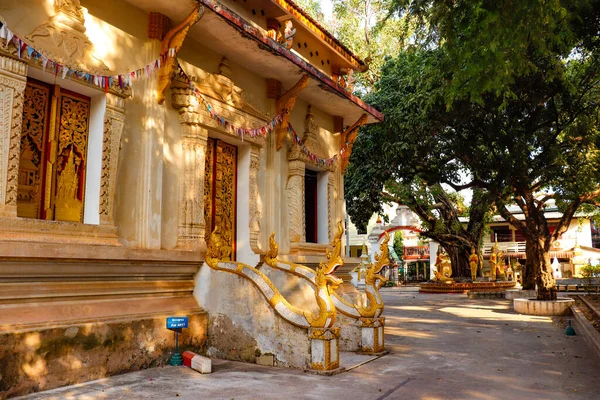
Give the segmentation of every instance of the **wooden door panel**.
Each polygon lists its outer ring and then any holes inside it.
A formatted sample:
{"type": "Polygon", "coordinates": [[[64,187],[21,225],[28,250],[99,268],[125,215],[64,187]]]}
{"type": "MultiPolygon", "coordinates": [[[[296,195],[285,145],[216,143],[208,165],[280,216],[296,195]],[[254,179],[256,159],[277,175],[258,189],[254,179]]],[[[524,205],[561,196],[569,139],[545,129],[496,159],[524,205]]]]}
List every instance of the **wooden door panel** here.
{"type": "Polygon", "coordinates": [[[236,189],[237,165],[237,147],[218,140],[208,139],[205,169],[205,196],[204,194],[206,233],[207,239],[216,226],[218,226],[223,244],[222,257],[226,260],[235,260],[236,244],[236,201],[237,193],[236,189]]]}
{"type": "Polygon", "coordinates": [[[46,152],[45,151],[50,117],[49,115],[51,100],[51,86],[38,81],[30,80],[26,84],[23,114],[19,168],[17,207],[17,213],[18,217],[35,218],[41,218],[42,214],[41,205],[42,201],[44,169],[46,152]]]}

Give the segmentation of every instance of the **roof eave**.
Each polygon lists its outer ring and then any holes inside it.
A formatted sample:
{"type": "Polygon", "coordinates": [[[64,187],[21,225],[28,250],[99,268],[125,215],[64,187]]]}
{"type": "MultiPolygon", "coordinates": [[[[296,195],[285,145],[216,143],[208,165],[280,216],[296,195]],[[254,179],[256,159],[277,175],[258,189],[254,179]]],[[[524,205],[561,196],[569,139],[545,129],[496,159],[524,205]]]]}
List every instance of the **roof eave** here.
{"type": "Polygon", "coordinates": [[[384,121],[384,115],[358,97],[354,95],[336,83],[328,76],[306,61],[305,60],[266,35],[258,28],[227,7],[214,0],[198,0],[205,6],[221,18],[241,32],[241,34],[256,41],[266,50],[283,57],[297,66],[312,77],[322,83],[322,88],[350,101],[363,110],[371,116],[367,123],[372,123],[384,121]]]}

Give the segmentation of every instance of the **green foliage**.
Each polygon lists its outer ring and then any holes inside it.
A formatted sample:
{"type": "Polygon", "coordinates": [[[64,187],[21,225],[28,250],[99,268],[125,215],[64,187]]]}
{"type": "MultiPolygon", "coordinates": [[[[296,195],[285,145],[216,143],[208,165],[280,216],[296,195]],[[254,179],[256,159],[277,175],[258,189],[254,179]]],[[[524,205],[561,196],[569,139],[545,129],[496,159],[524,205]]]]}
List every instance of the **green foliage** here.
{"type": "Polygon", "coordinates": [[[588,264],[582,267],[580,271],[583,279],[586,284],[588,292],[591,290],[591,285],[593,285],[600,276],[600,265],[594,266],[588,264]]]}
{"type": "Polygon", "coordinates": [[[356,54],[365,60],[369,65],[369,70],[357,77],[357,91],[362,94],[368,93],[380,76],[379,72],[387,57],[394,57],[398,55],[399,51],[407,46],[409,37],[414,29],[414,25],[411,21],[410,16],[394,17],[388,18],[387,5],[386,0],[333,0],[333,12],[334,18],[330,21],[329,26],[333,33],[356,54]]]}
{"type": "Polygon", "coordinates": [[[310,15],[310,16],[316,20],[321,24],[325,24],[325,17],[321,7],[321,2],[318,0],[295,0],[294,2],[310,15]]]}
{"type": "Polygon", "coordinates": [[[444,0],[387,0],[386,5],[392,15],[410,15],[414,19],[422,22],[412,38],[424,48],[439,47],[447,54],[444,70],[450,71],[452,75],[446,95],[449,103],[456,99],[464,99],[481,102],[484,94],[493,94],[506,99],[514,99],[519,97],[518,77],[540,73],[539,61],[549,54],[558,55],[558,58],[546,58],[551,65],[543,71],[545,80],[560,79],[564,73],[562,62],[570,56],[581,55],[598,44],[598,19],[600,8],[597,1],[573,0],[529,0],[511,1],[507,0],[485,1],[460,0],[449,2],[444,0]]]}
{"type": "MultiPolygon", "coordinates": [[[[600,71],[599,40],[600,0],[552,0],[541,3],[535,0],[486,2],[426,0],[390,0],[388,4],[397,18],[408,15],[425,22],[412,38],[417,48],[402,51],[382,67],[380,80],[367,98],[387,116],[384,124],[361,131],[353,152],[350,169],[353,177],[367,173],[379,182],[350,190],[347,197],[349,205],[359,198],[361,210],[373,210],[377,206],[369,203],[395,199],[408,205],[424,220],[425,234],[445,246],[457,246],[467,235],[476,244],[489,213],[489,202],[494,201],[498,212],[525,234],[528,245],[527,277],[532,277],[534,271],[550,268],[539,255],[547,252],[552,241],[565,231],[578,208],[584,204],[600,206],[600,71]],[[462,215],[460,200],[449,189],[459,190],[469,187],[477,190],[468,211],[470,221],[476,224],[467,228],[468,235],[460,231],[457,215],[462,215]],[[552,200],[564,214],[557,229],[551,233],[544,212],[552,200]],[[516,202],[525,214],[526,222],[516,220],[506,208],[508,202],[516,202]],[[389,195],[381,194],[384,185],[389,195]],[[355,151],[364,144],[364,151],[355,151]]],[[[537,286],[546,289],[554,287],[550,274],[538,274],[537,286]]],[[[362,218],[350,207],[351,218],[362,218]]]]}
{"type": "Polygon", "coordinates": [[[403,263],[404,245],[403,239],[403,235],[401,231],[395,231],[394,234],[393,248],[400,261],[400,263],[403,263]]]}
{"type": "Polygon", "coordinates": [[[362,129],[355,144],[345,181],[347,210],[356,226],[364,226],[373,212],[381,212],[381,204],[389,201],[407,205],[422,221],[423,235],[440,243],[446,248],[461,248],[463,263],[466,269],[469,248],[480,244],[484,225],[484,217],[488,215],[492,200],[485,190],[476,190],[470,207],[465,206],[463,195],[459,194],[466,169],[463,163],[453,154],[447,126],[452,114],[446,110],[440,76],[439,63],[443,54],[437,50],[421,51],[403,51],[396,58],[388,60],[381,70],[381,78],[366,99],[387,114],[384,123],[362,129]],[[469,216],[469,222],[466,226],[460,219],[465,216],[469,216]]]}

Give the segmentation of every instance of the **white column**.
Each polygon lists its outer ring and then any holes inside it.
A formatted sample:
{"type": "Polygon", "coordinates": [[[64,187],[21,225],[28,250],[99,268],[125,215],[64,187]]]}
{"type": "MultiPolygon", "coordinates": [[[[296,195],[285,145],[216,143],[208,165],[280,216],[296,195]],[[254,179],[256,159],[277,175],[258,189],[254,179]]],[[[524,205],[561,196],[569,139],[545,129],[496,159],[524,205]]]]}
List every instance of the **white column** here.
{"type": "Polygon", "coordinates": [[[25,63],[0,55],[0,216],[17,217],[17,197],[20,148],[24,94],[26,83],[27,67],[25,63]]]}
{"type": "Polygon", "coordinates": [[[304,190],[305,164],[301,161],[289,161],[289,167],[288,178],[286,190],[287,191],[289,234],[291,243],[296,243],[305,242],[305,219],[304,190]]]}

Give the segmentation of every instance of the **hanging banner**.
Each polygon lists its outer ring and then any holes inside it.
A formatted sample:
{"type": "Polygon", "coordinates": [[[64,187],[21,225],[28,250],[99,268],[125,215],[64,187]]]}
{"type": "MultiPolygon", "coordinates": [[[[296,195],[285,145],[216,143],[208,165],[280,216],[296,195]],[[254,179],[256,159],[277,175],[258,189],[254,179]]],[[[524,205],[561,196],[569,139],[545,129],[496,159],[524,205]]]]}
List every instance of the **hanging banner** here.
{"type": "Polygon", "coordinates": [[[17,58],[24,59],[34,60],[40,63],[43,71],[53,73],[54,75],[63,79],[72,78],[87,82],[89,84],[101,87],[107,91],[113,84],[117,84],[121,88],[131,86],[134,81],[147,78],[153,75],[169,57],[175,57],[176,52],[175,49],[170,49],[159,55],[159,57],[142,68],[138,68],[122,74],[108,75],[95,74],[82,71],[67,66],[48,58],[41,52],[32,47],[7,28],[6,25],[0,22],[0,38],[6,40],[6,48],[9,44],[13,44],[17,50],[17,58]]]}

